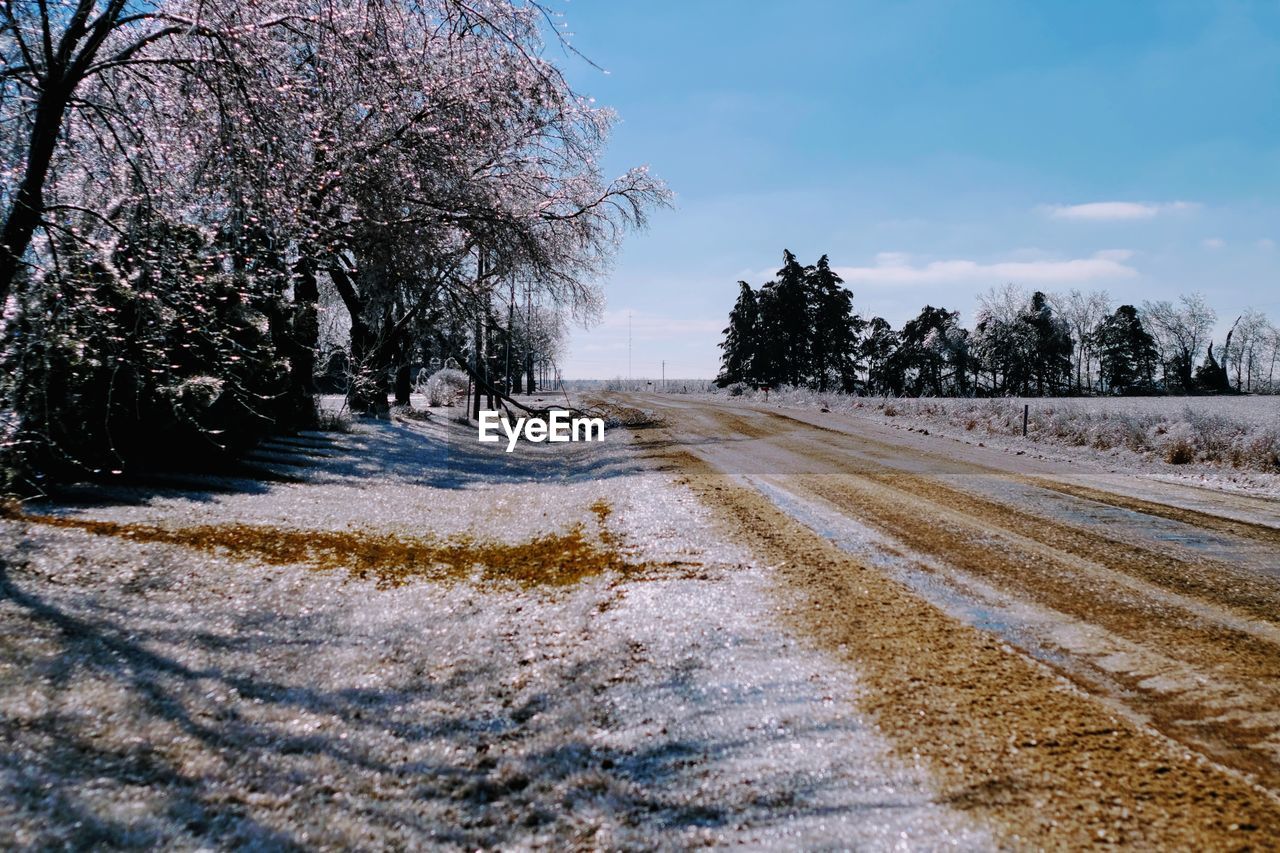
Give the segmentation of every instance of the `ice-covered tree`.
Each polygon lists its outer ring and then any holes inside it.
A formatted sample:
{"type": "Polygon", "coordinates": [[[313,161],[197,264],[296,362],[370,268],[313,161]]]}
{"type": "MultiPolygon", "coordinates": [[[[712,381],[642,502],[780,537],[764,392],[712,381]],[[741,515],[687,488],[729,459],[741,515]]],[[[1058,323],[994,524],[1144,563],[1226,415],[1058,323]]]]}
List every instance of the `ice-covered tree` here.
{"type": "Polygon", "coordinates": [[[1104,291],[1093,291],[1086,293],[1074,288],[1064,294],[1050,294],[1050,302],[1058,316],[1069,325],[1073,342],[1073,357],[1075,368],[1075,392],[1082,393],[1092,390],[1093,365],[1098,354],[1091,334],[1111,312],[1111,297],[1104,291]]]}
{"type": "Polygon", "coordinates": [[[759,309],[755,292],[747,282],[739,281],[739,295],[730,313],[728,326],[723,330],[724,339],[718,346],[722,351],[720,372],[715,383],[721,387],[740,382],[752,383],[756,381],[756,369],[757,351],[760,345],[759,334],[759,309]]]}
{"type": "Polygon", "coordinates": [[[1100,360],[1100,378],[1105,389],[1112,394],[1129,394],[1139,392],[1151,392],[1155,386],[1155,370],[1158,356],[1154,340],[1145,328],[1134,305],[1122,305],[1098,324],[1090,336],[1100,360]]]}
{"type": "Polygon", "coordinates": [[[1166,300],[1143,303],[1142,316],[1160,352],[1165,390],[1190,391],[1194,386],[1194,371],[1218,317],[1200,293],[1180,296],[1178,305],[1166,300]]]}
{"type": "Polygon", "coordinates": [[[843,281],[830,267],[827,255],[823,255],[808,272],[806,280],[810,319],[809,370],[812,384],[820,391],[837,389],[849,392],[855,389],[857,372],[858,339],[865,322],[853,311],[853,293],[843,286],[843,281]]]}

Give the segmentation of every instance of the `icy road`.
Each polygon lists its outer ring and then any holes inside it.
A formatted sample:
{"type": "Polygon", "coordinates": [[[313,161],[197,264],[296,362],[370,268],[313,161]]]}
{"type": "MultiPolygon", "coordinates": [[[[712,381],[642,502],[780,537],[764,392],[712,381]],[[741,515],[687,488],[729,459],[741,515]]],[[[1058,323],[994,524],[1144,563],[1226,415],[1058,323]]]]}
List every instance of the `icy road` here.
{"type": "Polygon", "coordinates": [[[947,800],[1018,835],[1012,845],[1074,846],[1096,840],[1191,848],[1274,847],[1280,840],[1276,794],[1280,789],[1280,506],[1276,502],[1035,460],[839,415],[783,410],[670,396],[633,398],[631,402],[659,413],[666,427],[637,435],[653,457],[666,460],[755,554],[774,566],[791,598],[791,624],[852,663],[870,696],[862,702],[902,752],[923,759],[947,800]]]}
{"type": "Polygon", "coordinates": [[[1275,504],[1041,463],[847,420],[668,397],[624,401],[660,416],[656,424],[611,428],[604,445],[525,445],[509,456],[445,417],[358,426],[353,434],[308,434],[263,448],[243,475],[82,490],[5,511],[0,531],[0,847],[668,849],[698,846],[791,849],[1055,848],[1105,842],[1172,848],[1265,849],[1280,843],[1278,527],[1275,504]]]}

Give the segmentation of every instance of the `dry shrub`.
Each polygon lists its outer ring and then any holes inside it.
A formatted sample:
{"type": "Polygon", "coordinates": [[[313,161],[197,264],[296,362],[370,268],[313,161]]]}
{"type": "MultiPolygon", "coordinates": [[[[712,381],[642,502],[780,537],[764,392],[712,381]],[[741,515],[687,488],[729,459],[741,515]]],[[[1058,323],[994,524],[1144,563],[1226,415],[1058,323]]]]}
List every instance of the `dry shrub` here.
{"type": "Polygon", "coordinates": [[[417,421],[428,421],[432,419],[430,412],[423,410],[417,410],[410,406],[393,406],[390,413],[393,419],[397,419],[417,421]]]}
{"type": "Polygon", "coordinates": [[[899,415],[899,409],[894,403],[886,403],[883,407],[883,414],[888,417],[893,417],[899,415]]]}
{"type": "Polygon", "coordinates": [[[1265,470],[1274,471],[1280,471],[1280,429],[1271,428],[1245,442],[1243,452],[1243,463],[1265,470]]]}
{"type": "Polygon", "coordinates": [[[351,417],[346,412],[322,410],[318,413],[317,428],[321,431],[348,434],[353,432],[353,423],[351,417]]]}
{"type": "Polygon", "coordinates": [[[1120,414],[1112,416],[1106,416],[1090,424],[1086,421],[1085,428],[1089,445],[1095,449],[1106,450],[1118,447],[1125,447],[1136,452],[1147,450],[1150,446],[1144,426],[1136,419],[1128,415],[1120,414]]]}
{"type": "Polygon", "coordinates": [[[1195,449],[1185,438],[1177,438],[1167,444],[1165,448],[1165,459],[1170,464],[1178,465],[1189,464],[1195,460],[1195,449]]]}

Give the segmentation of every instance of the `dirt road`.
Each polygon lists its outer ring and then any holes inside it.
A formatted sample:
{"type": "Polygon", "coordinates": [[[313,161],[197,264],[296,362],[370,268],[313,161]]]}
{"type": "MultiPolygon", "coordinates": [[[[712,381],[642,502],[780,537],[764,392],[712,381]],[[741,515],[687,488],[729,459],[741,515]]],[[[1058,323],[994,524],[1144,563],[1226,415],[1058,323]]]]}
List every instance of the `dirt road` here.
{"type": "Polygon", "coordinates": [[[1058,466],[842,417],[648,395],[633,401],[664,416],[664,426],[638,434],[648,451],[680,470],[731,533],[778,567],[779,592],[795,625],[852,660],[873,687],[870,708],[900,751],[928,767],[951,801],[1004,828],[1006,842],[1072,846],[1099,841],[1229,849],[1271,849],[1280,845],[1280,533],[1280,507],[1272,502],[1058,466]]]}

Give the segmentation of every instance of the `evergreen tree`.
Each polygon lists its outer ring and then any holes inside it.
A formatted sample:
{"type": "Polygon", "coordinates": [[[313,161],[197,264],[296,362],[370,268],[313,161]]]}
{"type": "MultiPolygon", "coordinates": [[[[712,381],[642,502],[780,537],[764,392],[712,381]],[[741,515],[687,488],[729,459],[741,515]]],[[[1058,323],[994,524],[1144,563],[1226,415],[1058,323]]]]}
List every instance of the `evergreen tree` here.
{"type": "Polygon", "coordinates": [[[940,396],[953,393],[957,384],[963,385],[967,362],[967,340],[958,327],[958,313],[926,305],[917,317],[907,322],[899,334],[899,345],[890,360],[889,369],[895,384],[894,393],[940,396]]]}
{"type": "Polygon", "coordinates": [[[1155,341],[1144,326],[1136,308],[1131,305],[1123,305],[1099,324],[1093,335],[1093,343],[1099,353],[1101,376],[1104,385],[1112,394],[1127,394],[1153,389],[1155,368],[1158,358],[1155,341]]]}
{"type": "Polygon", "coordinates": [[[860,348],[859,337],[865,324],[853,311],[853,297],[831,267],[825,254],[814,266],[802,266],[791,252],[784,250],[784,262],[774,279],[753,292],[747,282],[739,282],[740,290],[721,344],[723,362],[717,381],[722,387],[737,381],[769,385],[807,385],[817,390],[857,390],[860,348]]]}
{"type": "Polygon", "coordinates": [[[726,338],[718,345],[722,350],[722,369],[715,382],[721,387],[737,382],[754,383],[757,379],[755,372],[757,350],[759,346],[759,308],[756,294],[747,282],[739,281],[740,289],[738,299],[730,313],[729,326],[722,331],[726,338]]]}
{"type": "Polygon", "coordinates": [[[814,267],[810,268],[807,279],[810,320],[808,328],[811,339],[808,347],[810,383],[820,391],[838,388],[847,392],[854,390],[856,383],[858,337],[865,323],[853,311],[852,293],[842,286],[843,282],[830,268],[827,255],[823,255],[814,267]]]}
{"type": "Polygon", "coordinates": [[[801,265],[789,250],[784,250],[784,265],[778,270],[776,282],[772,283],[773,297],[768,304],[773,314],[771,325],[773,332],[779,336],[778,345],[779,360],[775,367],[777,371],[776,381],[792,385],[803,385],[809,367],[812,348],[808,286],[809,270],[801,265]]]}
{"type": "Polygon", "coordinates": [[[1068,325],[1057,317],[1044,293],[1036,291],[1027,310],[1021,320],[1030,329],[1030,351],[1026,354],[1030,357],[1031,376],[1034,380],[1036,393],[1040,396],[1059,393],[1069,384],[1072,367],[1071,358],[1074,351],[1074,346],[1068,325]]]}
{"type": "Polygon", "coordinates": [[[786,367],[789,349],[783,318],[784,310],[780,305],[781,301],[777,281],[770,281],[761,286],[756,295],[758,317],[754,351],[752,361],[754,368],[754,379],[760,384],[776,386],[786,381],[786,367]]]}
{"type": "Polygon", "coordinates": [[[898,337],[890,325],[884,318],[874,317],[867,325],[867,331],[859,346],[859,352],[865,364],[867,380],[867,390],[874,393],[900,392],[902,383],[900,375],[895,377],[890,371],[895,361],[893,357],[898,345],[898,337]]]}

